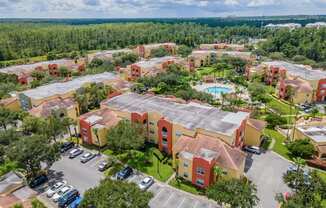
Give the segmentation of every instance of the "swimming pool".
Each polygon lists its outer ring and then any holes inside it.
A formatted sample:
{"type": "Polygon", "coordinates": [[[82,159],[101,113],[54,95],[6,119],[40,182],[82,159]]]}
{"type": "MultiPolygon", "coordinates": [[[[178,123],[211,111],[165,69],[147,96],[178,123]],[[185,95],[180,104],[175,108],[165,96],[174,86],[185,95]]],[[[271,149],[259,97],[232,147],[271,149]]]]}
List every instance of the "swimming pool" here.
{"type": "Polygon", "coordinates": [[[214,87],[209,87],[204,90],[208,93],[215,94],[227,94],[232,92],[232,89],[227,87],[213,86],[214,87]]]}

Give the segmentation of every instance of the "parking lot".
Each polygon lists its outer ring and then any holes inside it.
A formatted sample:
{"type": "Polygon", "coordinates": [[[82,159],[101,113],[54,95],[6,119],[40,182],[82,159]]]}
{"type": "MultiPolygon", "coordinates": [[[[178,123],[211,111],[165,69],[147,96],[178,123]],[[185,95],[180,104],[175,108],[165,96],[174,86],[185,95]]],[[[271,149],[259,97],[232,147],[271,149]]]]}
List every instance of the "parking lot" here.
{"type": "Polygon", "coordinates": [[[273,207],[277,207],[277,202],[275,199],[275,195],[278,193],[283,193],[291,190],[287,186],[283,181],[283,175],[287,170],[291,163],[284,159],[280,157],[275,153],[270,151],[265,152],[260,155],[248,154],[245,171],[247,176],[253,183],[257,185],[258,195],[260,202],[258,208],[273,207]]]}
{"type": "MultiPolygon", "coordinates": [[[[84,164],[80,162],[81,155],[73,159],[69,159],[67,153],[58,161],[51,167],[51,172],[52,182],[58,180],[66,180],[68,184],[73,186],[82,194],[88,189],[97,186],[104,177],[103,173],[99,172],[97,169],[99,162],[103,160],[107,156],[99,156],[95,158],[84,164]]],[[[149,189],[154,195],[150,202],[150,207],[153,208],[215,208],[220,207],[214,202],[201,197],[197,196],[178,190],[163,183],[156,181],[149,189]]],[[[130,182],[139,183],[145,176],[142,172],[137,172],[127,179],[130,182]]],[[[47,206],[55,208],[56,204],[43,193],[39,197],[47,206]]]]}

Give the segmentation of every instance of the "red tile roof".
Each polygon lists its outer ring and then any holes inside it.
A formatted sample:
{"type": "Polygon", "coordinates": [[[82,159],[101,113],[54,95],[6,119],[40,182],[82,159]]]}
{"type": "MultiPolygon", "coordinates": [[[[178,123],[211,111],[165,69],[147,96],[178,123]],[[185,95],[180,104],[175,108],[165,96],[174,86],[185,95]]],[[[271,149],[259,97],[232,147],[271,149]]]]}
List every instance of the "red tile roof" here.
{"type": "Polygon", "coordinates": [[[174,153],[179,153],[183,151],[191,153],[197,157],[201,157],[201,150],[205,149],[213,151],[217,153],[214,159],[216,159],[216,163],[223,168],[237,170],[241,169],[246,157],[246,154],[240,150],[232,147],[226,144],[220,140],[216,138],[202,134],[198,134],[195,138],[187,136],[181,136],[176,143],[173,148],[174,153]]]}
{"type": "Polygon", "coordinates": [[[117,125],[121,119],[121,118],[118,117],[117,114],[110,110],[106,108],[95,111],[89,112],[80,116],[80,119],[93,123],[91,125],[99,124],[107,127],[111,127],[117,125]]]}
{"type": "Polygon", "coordinates": [[[30,114],[39,117],[46,117],[50,116],[53,110],[64,109],[65,109],[77,106],[77,103],[71,98],[65,98],[67,99],[60,98],[56,98],[49,101],[46,101],[39,105],[40,106],[35,107],[30,110],[29,111],[30,114]]]}

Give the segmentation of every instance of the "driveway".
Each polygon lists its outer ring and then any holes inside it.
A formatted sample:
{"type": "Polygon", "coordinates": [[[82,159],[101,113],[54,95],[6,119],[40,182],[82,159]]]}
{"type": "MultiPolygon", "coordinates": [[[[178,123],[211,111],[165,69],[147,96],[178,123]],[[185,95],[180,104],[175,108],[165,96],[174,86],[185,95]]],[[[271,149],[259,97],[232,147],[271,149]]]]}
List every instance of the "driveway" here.
{"type": "MultiPolygon", "coordinates": [[[[84,164],[80,163],[80,156],[73,159],[69,159],[67,153],[58,161],[51,167],[51,176],[55,178],[50,181],[59,180],[66,180],[68,184],[74,186],[83,195],[87,189],[94,187],[98,185],[101,179],[105,177],[103,173],[102,173],[97,170],[98,163],[107,157],[105,156],[99,156],[84,164]]],[[[219,208],[216,203],[212,201],[202,197],[193,195],[174,188],[168,185],[158,181],[156,181],[149,189],[148,191],[152,192],[154,195],[149,204],[151,208],[219,208]]],[[[140,172],[136,172],[134,175],[127,179],[130,182],[138,183],[146,176],[140,172]]],[[[57,207],[54,203],[46,197],[44,193],[39,196],[41,201],[45,203],[49,207],[57,207]]]]}
{"type": "Polygon", "coordinates": [[[277,206],[277,202],[275,199],[275,195],[278,193],[282,193],[290,190],[286,184],[284,183],[282,178],[287,169],[291,164],[291,163],[284,159],[280,157],[275,153],[271,151],[267,151],[266,153],[262,153],[261,155],[249,154],[246,161],[246,165],[245,170],[247,177],[257,185],[258,195],[260,202],[258,208],[274,208],[277,206]]]}

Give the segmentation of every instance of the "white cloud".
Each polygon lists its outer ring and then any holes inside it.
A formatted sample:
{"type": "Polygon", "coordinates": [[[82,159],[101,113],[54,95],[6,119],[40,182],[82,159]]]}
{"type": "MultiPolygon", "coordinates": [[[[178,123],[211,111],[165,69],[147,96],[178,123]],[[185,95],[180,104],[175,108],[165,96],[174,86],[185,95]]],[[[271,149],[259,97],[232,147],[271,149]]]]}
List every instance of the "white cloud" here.
{"type": "Polygon", "coordinates": [[[104,17],[108,18],[113,17],[179,17],[184,16],[188,17],[195,16],[200,16],[239,15],[256,15],[262,13],[265,15],[290,14],[326,14],[326,7],[321,6],[326,3],[326,0],[296,0],[294,5],[292,0],[0,0],[0,17],[56,17],[63,18],[67,17],[71,18],[84,17],[104,17]]]}
{"type": "Polygon", "coordinates": [[[274,0],[251,0],[247,5],[250,7],[255,7],[266,6],[278,4],[280,3],[280,1],[274,0]]]}

